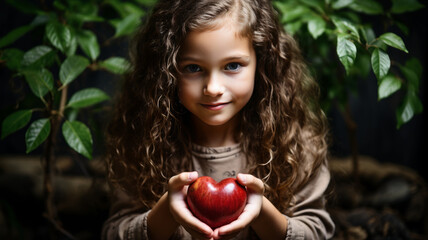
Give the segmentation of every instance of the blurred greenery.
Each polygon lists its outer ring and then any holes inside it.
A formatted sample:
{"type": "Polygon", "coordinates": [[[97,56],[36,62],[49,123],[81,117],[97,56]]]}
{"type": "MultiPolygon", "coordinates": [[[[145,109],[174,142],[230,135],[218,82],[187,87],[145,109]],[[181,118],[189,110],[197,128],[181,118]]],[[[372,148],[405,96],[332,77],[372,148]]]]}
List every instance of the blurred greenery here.
{"type": "Polygon", "coordinates": [[[412,119],[414,115],[422,112],[423,108],[421,101],[418,96],[422,67],[420,62],[410,54],[406,62],[401,63],[401,59],[390,59],[390,53],[392,47],[408,54],[404,41],[409,27],[394,18],[400,14],[416,11],[425,7],[416,0],[390,0],[390,9],[375,0],[275,0],[274,5],[281,16],[281,22],[286,30],[297,38],[305,52],[306,59],[310,60],[310,66],[320,84],[322,92],[322,106],[326,112],[335,104],[345,115],[349,115],[346,111],[350,93],[358,94],[357,85],[358,80],[367,78],[371,71],[377,77],[378,93],[378,100],[384,99],[401,90],[403,96],[400,104],[396,110],[396,122],[397,129],[412,119]],[[383,30],[376,32],[372,22],[375,17],[383,25],[383,30]],[[394,28],[401,31],[396,33],[389,30],[394,28]]]}

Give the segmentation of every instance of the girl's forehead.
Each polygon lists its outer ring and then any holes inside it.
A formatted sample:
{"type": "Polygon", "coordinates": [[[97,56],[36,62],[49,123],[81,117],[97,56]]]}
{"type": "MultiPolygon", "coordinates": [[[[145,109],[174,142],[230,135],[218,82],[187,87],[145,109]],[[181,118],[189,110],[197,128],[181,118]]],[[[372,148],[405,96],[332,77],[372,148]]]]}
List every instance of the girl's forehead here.
{"type": "Polygon", "coordinates": [[[216,63],[224,61],[226,59],[246,59],[252,56],[254,49],[252,43],[249,38],[243,37],[232,27],[228,25],[223,25],[217,28],[203,31],[193,31],[189,33],[180,49],[178,56],[178,61],[192,60],[196,61],[216,63]]]}
{"type": "Polygon", "coordinates": [[[198,32],[213,31],[218,30],[224,28],[230,31],[235,33],[236,37],[241,38],[249,38],[250,36],[249,32],[250,32],[248,25],[238,23],[240,21],[236,21],[236,17],[231,14],[228,14],[224,16],[220,16],[207,23],[203,25],[200,25],[189,30],[191,31],[187,34],[187,35],[192,32],[198,32]]]}

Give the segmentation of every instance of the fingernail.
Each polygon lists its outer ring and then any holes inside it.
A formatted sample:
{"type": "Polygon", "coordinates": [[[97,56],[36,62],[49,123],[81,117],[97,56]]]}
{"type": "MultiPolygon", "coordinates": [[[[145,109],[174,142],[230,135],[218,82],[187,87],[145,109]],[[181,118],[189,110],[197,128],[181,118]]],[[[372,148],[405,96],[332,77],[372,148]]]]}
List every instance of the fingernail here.
{"type": "Polygon", "coordinates": [[[247,179],[246,180],[246,176],[242,174],[240,174],[240,176],[241,182],[245,184],[247,179]]]}
{"type": "Polygon", "coordinates": [[[189,181],[192,180],[197,177],[197,172],[192,172],[188,174],[188,179],[189,181]]]}

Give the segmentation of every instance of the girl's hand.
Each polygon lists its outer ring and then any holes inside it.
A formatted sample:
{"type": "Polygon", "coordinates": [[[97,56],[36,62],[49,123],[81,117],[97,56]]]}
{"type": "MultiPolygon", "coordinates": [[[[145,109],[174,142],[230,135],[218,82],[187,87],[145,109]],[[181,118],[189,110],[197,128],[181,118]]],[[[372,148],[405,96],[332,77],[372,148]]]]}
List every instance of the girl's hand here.
{"type": "Polygon", "coordinates": [[[195,217],[187,207],[186,200],[188,185],[194,181],[198,178],[198,172],[184,172],[172,177],[171,177],[168,183],[168,200],[170,211],[176,222],[182,226],[194,237],[198,239],[212,239],[213,234],[213,230],[207,225],[195,217]]]}
{"type": "Polygon", "coordinates": [[[258,217],[261,210],[263,200],[264,186],[263,182],[259,179],[249,174],[238,174],[237,178],[239,182],[243,185],[247,187],[247,203],[241,215],[234,221],[229,224],[223,226],[214,230],[214,239],[229,239],[235,236],[247,226],[256,218],[258,217]]]}

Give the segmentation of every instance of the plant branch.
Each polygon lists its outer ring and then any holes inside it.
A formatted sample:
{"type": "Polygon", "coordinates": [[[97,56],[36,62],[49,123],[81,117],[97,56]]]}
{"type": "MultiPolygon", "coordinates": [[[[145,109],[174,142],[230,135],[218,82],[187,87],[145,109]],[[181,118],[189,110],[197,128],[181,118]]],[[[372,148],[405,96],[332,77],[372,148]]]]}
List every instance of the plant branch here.
{"type": "MultiPolygon", "coordinates": [[[[48,113],[52,115],[50,116],[51,126],[52,126],[50,134],[45,146],[43,175],[44,173],[44,191],[46,212],[44,215],[53,225],[59,231],[64,234],[65,230],[61,228],[57,217],[57,213],[54,201],[55,201],[54,182],[53,184],[54,174],[54,169],[56,157],[55,156],[56,140],[58,131],[60,127],[61,120],[64,114],[65,105],[67,98],[68,87],[66,85],[61,91],[61,98],[59,107],[58,114],[52,114],[54,111],[52,106],[52,102],[49,102],[48,109],[48,113]]],[[[67,233],[66,236],[71,235],[67,233]]]]}
{"type": "Polygon", "coordinates": [[[65,103],[66,105],[67,97],[68,89],[68,85],[66,85],[62,88],[61,92],[61,96],[59,108],[59,115],[60,117],[64,117],[65,103]]]}

